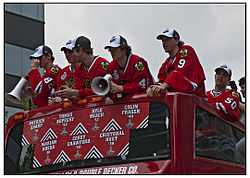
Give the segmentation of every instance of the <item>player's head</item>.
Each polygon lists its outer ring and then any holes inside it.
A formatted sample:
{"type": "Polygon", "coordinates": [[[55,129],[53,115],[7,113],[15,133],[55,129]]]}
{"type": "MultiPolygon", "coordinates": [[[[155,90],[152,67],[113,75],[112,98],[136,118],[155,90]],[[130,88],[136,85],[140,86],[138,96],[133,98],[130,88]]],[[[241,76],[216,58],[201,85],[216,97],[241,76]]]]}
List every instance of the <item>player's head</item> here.
{"type": "Polygon", "coordinates": [[[113,59],[119,59],[123,56],[127,56],[127,57],[131,54],[131,50],[132,51],[130,46],[128,45],[127,41],[124,37],[120,35],[115,35],[117,36],[113,36],[110,40],[108,44],[109,45],[107,45],[103,48],[106,49],[111,53],[113,59]]]}
{"type": "Polygon", "coordinates": [[[93,49],[91,47],[91,42],[87,37],[83,36],[81,36],[77,37],[77,38],[73,40],[72,45],[73,43],[73,56],[77,58],[75,59],[80,62],[84,61],[89,55],[93,55],[93,49]]]}
{"type": "Polygon", "coordinates": [[[179,47],[183,45],[184,43],[180,40],[180,36],[178,32],[174,29],[168,30],[170,29],[167,29],[156,37],[157,39],[162,41],[162,44],[165,51],[166,52],[168,53],[172,51],[177,47],[179,46],[179,47]]]}
{"type": "Polygon", "coordinates": [[[218,67],[215,70],[215,85],[220,88],[224,88],[225,89],[231,79],[232,73],[231,69],[226,65],[222,65],[218,67]]]}
{"type": "Polygon", "coordinates": [[[45,68],[49,65],[53,63],[54,59],[53,53],[50,47],[43,45],[41,45],[36,48],[34,53],[30,55],[30,59],[39,59],[40,63],[40,67],[45,68]]]}
{"type": "Polygon", "coordinates": [[[67,41],[65,45],[61,48],[61,51],[63,51],[67,60],[70,64],[76,63],[76,61],[73,55],[73,50],[72,50],[74,46],[73,41],[74,40],[71,40],[67,41]]]}

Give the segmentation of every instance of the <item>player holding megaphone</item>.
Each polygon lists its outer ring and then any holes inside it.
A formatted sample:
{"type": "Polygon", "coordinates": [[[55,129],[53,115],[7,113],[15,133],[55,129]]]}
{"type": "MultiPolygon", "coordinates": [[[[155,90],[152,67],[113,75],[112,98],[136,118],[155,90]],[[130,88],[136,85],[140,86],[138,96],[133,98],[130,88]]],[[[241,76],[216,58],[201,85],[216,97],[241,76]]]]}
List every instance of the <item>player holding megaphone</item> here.
{"type": "Polygon", "coordinates": [[[109,66],[109,72],[113,78],[110,82],[110,91],[112,99],[116,100],[128,96],[130,96],[136,93],[145,92],[148,86],[150,86],[153,82],[153,78],[150,72],[146,61],[141,57],[132,53],[131,48],[128,44],[125,38],[120,35],[112,37],[108,45],[103,49],[107,49],[110,52],[113,59],[109,66]]]}
{"type": "MultiPolygon", "coordinates": [[[[17,101],[23,97],[22,95],[23,91],[30,91],[30,93],[32,97],[33,103],[39,107],[45,106],[48,105],[48,98],[53,96],[56,88],[56,84],[57,76],[59,73],[61,69],[57,66],[53,64],[54,60],[53,54],[52,50],[48,46],[42,45],[35,49],[35,51],[31,56],[30,54],[30,59],[32,59],[30,72],[28,73],[26,77],[22,78],[13,91],[15,91],[14,94],[19,94],[19,98],[17,97],[16,96],[17,101]],[[43,68],[44,69],[44,73],[42,76],[39,71],[39,67],[43,68]],[[31,87],[25,88],[25,85],[29,82],[31,87]]],[[[13,94],[13,92],[12,92],[8,94],[13,94]]]]}

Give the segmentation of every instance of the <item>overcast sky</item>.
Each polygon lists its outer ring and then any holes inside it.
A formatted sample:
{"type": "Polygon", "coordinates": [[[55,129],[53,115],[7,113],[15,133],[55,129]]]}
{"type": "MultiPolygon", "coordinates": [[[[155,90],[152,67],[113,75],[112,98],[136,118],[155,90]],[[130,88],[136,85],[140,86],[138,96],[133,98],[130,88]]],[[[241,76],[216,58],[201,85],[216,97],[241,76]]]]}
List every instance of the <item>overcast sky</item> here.
{"type": "Polygon", "coordinates": [[[126,38],[134,53],[138,54],[146,59],[152,74],[156,80],[159,68],[167,56],[163,49],[160,41],[156,40],[156,36],[168,28],[173,28],[177,30],[185,43],[193,46],[197,53],[206,75],[206,90],[210,89],[214,87],[214,68],[222,64],[227,64],[233,71],[232,79],[236,80],[245,75],[245,8],[244,4],[45,4],[45,42],[53,49],[56,59],[55,63],[62,67],[66,66],[67,62],[63,54],[60,50],[61,46],[65,44],[67,40],[72,39],[80,35],[88,37],[91,41],[95,54],[106,58],[110,61],[112,60],[111,56],[104,48],[112,36],[119,34],[126,38]]]}

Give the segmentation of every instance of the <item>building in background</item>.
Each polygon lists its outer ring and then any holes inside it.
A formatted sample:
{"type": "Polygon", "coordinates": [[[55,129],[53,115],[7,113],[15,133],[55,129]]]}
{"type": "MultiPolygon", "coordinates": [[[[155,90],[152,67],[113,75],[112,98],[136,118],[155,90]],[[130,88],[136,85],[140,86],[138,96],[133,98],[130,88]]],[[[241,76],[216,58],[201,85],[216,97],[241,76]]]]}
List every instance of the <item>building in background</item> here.
{"type": "MultiPolygon", "coordinates": [[[[44,4],[34,3],[5,3],[4,6],[4,70],[4,89],[5,95],[9,92],[14,88],[21,77],[26,75],[30,68],[30,63],[29,56],[34,50],[37,46],[44,43],[44,4]]],[[[9,102],[5,96],[5,114],[5,122],[14,113],[23,109],[21,106],[9,102]]]]}

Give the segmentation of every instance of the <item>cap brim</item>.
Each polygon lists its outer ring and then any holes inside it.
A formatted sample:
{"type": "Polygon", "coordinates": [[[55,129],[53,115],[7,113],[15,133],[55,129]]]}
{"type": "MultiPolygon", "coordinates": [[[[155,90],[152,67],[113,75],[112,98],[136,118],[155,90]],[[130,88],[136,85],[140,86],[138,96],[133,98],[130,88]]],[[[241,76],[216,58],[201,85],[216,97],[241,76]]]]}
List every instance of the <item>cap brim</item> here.
{"type": "Polygon", "coordinates": [[[104,47],[104,49],[115,48],[122,46],[118,44],[119,45],[112,44],[114,45],[108,45],[104,47]]]}
{"type": "Polygon", "coordinates": [[[64,51],[66,48],[67,47],[61,47],[61,51],[64,51]]]}
{"type": "Polygon", "coordinates": [[[158,35],[156,38],[156,39],[160,40],[165,36],[163,35],[158,35]]]}
{"type": "Polygon", "coordinates": [[[110,46],[105,46],[104,49],[108,49],[112,47],[110,46]]]}
{"type": "Polygon", "coordinates": [[[156,39],[161,40],[162,40],[163,37],[169,38],[173,38],[174,37],[170,37],[166,35],[162,34],[161,34],[157,36],[156,39]]]}
{"type": "Polygon", "coordinates": [[[30,55],[30,59],[38,58],[42,56],[44,54],[37,53],[33,53],[35,54],[30,55]]]}

